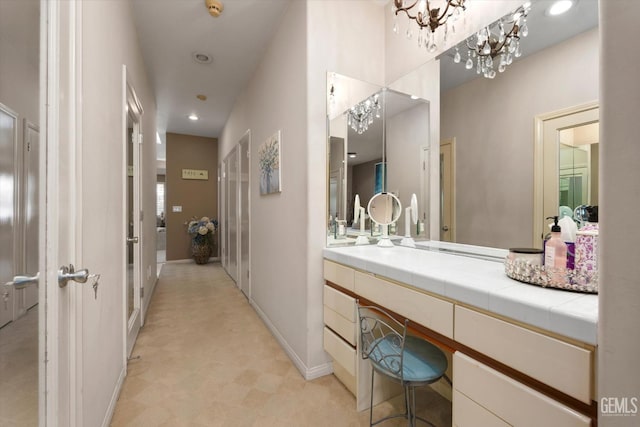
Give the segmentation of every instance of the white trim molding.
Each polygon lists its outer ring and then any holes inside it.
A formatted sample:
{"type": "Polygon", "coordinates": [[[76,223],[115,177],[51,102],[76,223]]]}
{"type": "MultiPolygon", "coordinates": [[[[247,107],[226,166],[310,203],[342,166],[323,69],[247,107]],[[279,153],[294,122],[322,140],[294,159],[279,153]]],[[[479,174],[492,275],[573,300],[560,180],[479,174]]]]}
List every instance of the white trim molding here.
{"type": "Polygon", "coordinates": [[[333,373],[333,367],[331,362],[326,363],[309,368],[305,364],[273,324],[268,317],[254,301],[250,300],[250,304],[262,320],[266,326],[282,347],[285,352],[294,364],[301,374],[307,381],[331,374],[333,373]]]}

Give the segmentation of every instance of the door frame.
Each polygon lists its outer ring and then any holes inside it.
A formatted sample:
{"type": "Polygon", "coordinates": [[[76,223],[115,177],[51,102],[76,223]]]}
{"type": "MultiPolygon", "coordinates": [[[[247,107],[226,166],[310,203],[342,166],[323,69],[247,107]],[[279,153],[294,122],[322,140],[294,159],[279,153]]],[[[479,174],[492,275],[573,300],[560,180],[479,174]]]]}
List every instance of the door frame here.
{"type": "Polygon", "coordinates": [[[123,285],[123,303],[125,319],[124,324],[125,333],[124,340],[125,358],[124,362],[125,370],[127,365],[126,360],[131,354],[140,328],[142,324],[142,302],[141,293],[142,275],[141,262],[142,258],[141,249],[143,244],[141,229],[141,174],[142,170],[141,155],[141,147],[143,142],[142,127],[142,118],[144,110],[128,75],[126,65],[122,65],[123,91],[122,115],[123,119],[123,137],[122,141],[123,153],[123,176],[127,177],[123,181],[123,206],[124,234],[123,285]],[[128,317],[128,244],[127,240],[129,228],[128,223],[129,208],[133,208],[133,236],[138,237],[138,242],[132,243],[133,261],[133,310],[132,315],[128,317]],[[128,206],[128,175],[129,170],[128,159],[128,134],[127,121],[130,112],[136,120],[133,125],[132,146],[133,190],[133,207],[128,206]]]}
{"type": "MultiPolygon", "coordinates": [[[[456,242],[456,161],[456,138],[454,137],[442,139],[440,142],[440,148],[438,156],[440,157],[442,151],[442,147],[446,145],[451,145],[451,164],[450,177],[451,179],[449,196],[450,198],[450,214],[451,218],[450,223],[450,236],[451,242],[456,242]]],[[[442,194],[442,177],[446,171],[441,166],[440,171],[439,195],[440,213],[440,222],[439,227],[438,240],[441,240],[443,223],[442,219],[443,211],[443,202],[444,194],[442,194]]]]}
{"type": "Polygon", "coordinates": [[[250,301],[251,299],[251,277],[250,273],[251,267],[251,185],[251,131],[249,128],[245,133],[238,144],[240,155],[238,173],[240,177],[238,193],[238,204],[240,208],[237,213],[239,228],[238,234],[239,270],[239,275],[240,289],[250,301]],[[245,232],[248,234],[247,241],[247,264],[247,277],[244,276],[242,257],[243,246],[242,241],[242,237],[245,232]],[[243,178],[242,167],[242,153],[243,155],[242,144],[246,142],[247,146],[246,156],[247,168],[247,176],[243,178]],[[247,205],[243,206],[242,189],[242,184],[246,179],[247,185],[247,205]],[[242,219],[244,211],[247,215],[247,229],[244,230],[242,219]]]}
{"type": "MultiPolygon", "coordinates": [[[[594,110],[599,117],[599,104],[596,100],[587,103],[535,116],[534,121],[534,196],[533,204],[534,208],[533,215],[534,219],[532,241],[532,247],[541,247],[545,220],[548,215],[545,211],[545,199],[552,196],[545,195],[545,188],[550,188],[552,182],[556,182],[556,189],[559,180],[558,157],[544,147],[549,143],[545,141],[545,127],[555,121],[565,118],[567,123],[560,124],[556,129],[592,122],[591,118],[584,120],[581,116],[590,116],[594,110]]],[[[557,193],[554,200],[558,200],[557,193]]]]}
{"type": "Polygon", "coordinates": [[[40,273],[39,300],[41,304],[39,315],[39,427],[81,426],[83,405],[81,392],[83,367],[82,346],[82,287],[76,286],[58,287],[58,271],[61,265],[71,262],[78,266],[83,264],[81,243],[83,222],[82,213],[82,111],[81,107],[82,75],[82,2],[63,2],[40,0],[40,124],[44,131],[40,133],[40,192],[39,197],[40,219],[39,223],[40,273]]]}

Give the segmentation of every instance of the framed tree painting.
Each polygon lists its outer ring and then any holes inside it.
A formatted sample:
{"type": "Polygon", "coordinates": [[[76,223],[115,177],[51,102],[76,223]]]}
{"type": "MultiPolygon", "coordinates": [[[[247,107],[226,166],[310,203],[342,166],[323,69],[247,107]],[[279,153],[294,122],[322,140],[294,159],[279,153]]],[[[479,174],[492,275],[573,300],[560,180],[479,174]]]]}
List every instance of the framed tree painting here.
{"type": "Polygon", "coordinates": [[[279,129],[278,131],[259,146],[258,151],[258,158],[260,173],[260,194],[264,195],[281,192],[281,158],[280,151],[281,133],[279,129]]]}

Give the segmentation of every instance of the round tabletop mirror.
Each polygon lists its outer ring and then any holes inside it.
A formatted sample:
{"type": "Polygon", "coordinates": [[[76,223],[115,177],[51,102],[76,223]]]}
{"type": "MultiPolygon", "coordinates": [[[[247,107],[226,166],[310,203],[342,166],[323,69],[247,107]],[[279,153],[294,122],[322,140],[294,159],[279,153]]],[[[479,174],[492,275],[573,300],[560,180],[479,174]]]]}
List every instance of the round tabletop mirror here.
{"type": "Polygon", "coordinates": [[[382,192],[375,195],[370,199],[368,206],[368,211],[371,219],[378,224],[383,225],[388,225],[394,223],[399,219],[401,212],[401,204],[398,198],[394,194],[382,192]]]}

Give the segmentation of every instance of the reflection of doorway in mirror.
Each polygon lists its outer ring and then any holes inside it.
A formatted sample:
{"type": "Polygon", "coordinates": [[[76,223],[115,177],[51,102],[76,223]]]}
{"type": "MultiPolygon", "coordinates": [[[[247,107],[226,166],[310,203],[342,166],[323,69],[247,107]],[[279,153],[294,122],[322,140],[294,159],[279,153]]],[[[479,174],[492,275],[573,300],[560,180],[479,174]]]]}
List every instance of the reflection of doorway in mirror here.
{"type": "Polygon", "coordinates": [[[587,104],[536,117],[535,157],[534,224],[534,247],[542,247],[543,238],[548,231],[546,217],[559,215],[560,208],[564,206],[566,211],[572,210],[581,205],[598,205],[599,137],[599,109],[596,103],[587,104]]]}
{"type": "Polygon", "coordinates": [[[599,122],[559,130],[559,206],[569,206],[572,210],[581,205],[598,205],[598,182],[591,179],[593,171],[597,172],[599,160],[598,151],[599,129],[599,122]]]}
{"type": "Polygon", "coordinates": [[[441,140],[440,147],[440,241],[455,242],[455,138],[441,140]]]}
{"type": "Polygon", "coordinates": [[[430,184],[431,181],[430,176],[431,167],[430,166],[430,150],[428,146],[423,146],[421,149],[421,184],[420,193],[418,199],[418,224],[416,232],[416,236],[430,238],[430,232],[429,221],[427,217],[430,205],[430,193],[431,189],[430,184]]]}

